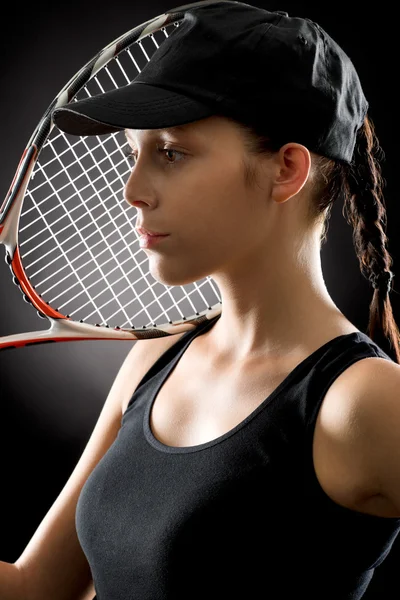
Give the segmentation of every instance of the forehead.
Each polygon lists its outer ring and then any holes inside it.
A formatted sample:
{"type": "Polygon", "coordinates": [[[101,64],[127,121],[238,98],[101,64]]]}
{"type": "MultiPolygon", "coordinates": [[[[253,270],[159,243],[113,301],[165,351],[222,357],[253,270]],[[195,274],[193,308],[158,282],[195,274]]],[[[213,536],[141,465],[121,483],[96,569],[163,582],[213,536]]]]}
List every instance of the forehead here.
{"type": "Polygon", "coordinates": [[[125,136],[130,139],[134,140],[134,139],[143,137],[147,136],[152,137],[152,136],[157,137],[164,135],[171,135],[179,133],[188,133],[193,131],[193,124],[186,125],[176,126],[166,128],[152,129],[125,129],[125,136]]]}
{"type": "Polygon", "coordinates": [[[154,129],[125,129],[126,136],[133,140],[142,137],[159,137],[165,135],[172,135],[176,134],[183,135],[201,135],[205,136],[214,135],[230,135],[237,132],[236,121],[222,115],[213,115],[208,117],[184,124],[164,128],[154,129]]]}
{"type": "Polygon", "coordinates": [[[232,119],[219,115],[214,115],[209,117],[181,125],[156,129],[125,129],[125,135],[128,142],[132,145],[136,146],[140,143],[150,143],[154,140],[181,140],[188,143],[199,144],[225,145],[225,147],[234,146],[238,144],[242,145],[243,139],[241,128],[237,122],[232,119]]]}

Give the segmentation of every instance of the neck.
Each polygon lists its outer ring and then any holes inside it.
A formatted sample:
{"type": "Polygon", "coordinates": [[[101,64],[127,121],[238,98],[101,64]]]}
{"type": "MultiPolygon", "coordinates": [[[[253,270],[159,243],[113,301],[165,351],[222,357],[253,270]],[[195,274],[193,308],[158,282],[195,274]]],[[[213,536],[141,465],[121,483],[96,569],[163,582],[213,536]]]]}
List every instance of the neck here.
{"type": "Polygon", "coordinates": [[[229,361],[242,361],[268,355],[283,355],[310,344],[319,337],[329,335],[330,329],[334,337],[337,326],[348,326],[355,330],[335,304],[329,294],[323,278],[320,255],[319,237],[315,236],[308,244],[299,251],[288,253],[283,248],[278,252],[270,253],[266,252],[261,258],[247,257],[239,264],[237,260],[233,268],[212,276],[221,292],[222,306],[221,316],[213,327],[204,335],[204,343],[207,339],[210,356],[225,358],[229,361]]]}

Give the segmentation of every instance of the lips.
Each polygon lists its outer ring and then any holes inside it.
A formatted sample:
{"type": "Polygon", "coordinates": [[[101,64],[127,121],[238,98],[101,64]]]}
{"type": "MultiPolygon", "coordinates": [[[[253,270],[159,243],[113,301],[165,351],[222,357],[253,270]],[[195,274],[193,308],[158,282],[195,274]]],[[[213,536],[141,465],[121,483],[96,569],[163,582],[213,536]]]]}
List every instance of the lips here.
{"type": "Polygon", "coordinates": [[[139,234],[139,235],[158,236],[165,236],[170,234],[165,234],[160,232],[152,231],[140,226],[141,227],[137,227],[136,230],[139,234]]]}

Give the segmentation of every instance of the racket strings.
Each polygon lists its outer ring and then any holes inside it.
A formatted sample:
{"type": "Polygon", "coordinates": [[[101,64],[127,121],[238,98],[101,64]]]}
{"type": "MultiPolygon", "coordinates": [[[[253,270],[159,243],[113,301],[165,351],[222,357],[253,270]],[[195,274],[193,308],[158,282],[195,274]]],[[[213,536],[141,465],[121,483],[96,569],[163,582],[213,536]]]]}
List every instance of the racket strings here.
{"type": "MultiPolygon", "coordinates": [[[[64,265],[43,279],[41,279],[39,285],[43,285],[52,277],[59,276],[60,278],[62,271],[66,270],[64,265]]],[[[108,239],[115,235],[115,229],[103,237],[107,242],[109,250],[120,243],[118,238],[115,242],[110,243],[108,239]]],[[[57,257],[48,262],[46,266],[42,267],[37,271],[31,275],[31,278],[35,277],[48,267],[52,265],[59,258],[57,257]]],[[[91,262],[91,258],[76,268],[77,273],[78,272],[91,262]]],[[[102,250],[96,255],[97,259],[107,252],[107,247],[102,250]]],[[[101,240],[90,246],[92,251],[101,244],[101,240]]],[[[117,257],[124,251],[120,249],[117,253],[113,251],[113,255],[117,257]]],[[[79,260],[81,256],[79,256],[71,260],[71,264],[73,264],[79,260]]],[[[94,232],[85,238],[87,242],[96,233],[94,232]]],[[[70,247],[69,251],[73,250],[80,244],[78,243],[70,247]]],[[[102,265],[106,264],[112,259],[108,258],[102,265]]],[[[128,224],[124,223],[120,228],[121,229],[128,224]]],[[[51,289],[47,289],[42,293],[47,293],[51,289]]],[[[132,231],[128,233],[133,236],[134,235],[132,231]]],[[[50,250],[47,254],[51,254],[50,250]]],[[[132,240],[132,242],[136,240],[132,240]]],[[[60,282],[64,280],[60,280],[60,282]]]]}
{"type": "MultiPolygon", "coordinates": [[[[118,294],[116,294],[108,279],[107,274],[103,269],[95,254],[92,250],[85,237],[77,226],[75,221],[71,217],[67,210],[65,213],[68,217],[72,226],[75,230],[84,246],[85,249],[95,265],[95,271],[98,271],[100,276],[97,281],[102,281],[111,295],[111,299],[116,302],[125,318],[129,321],[129,317],[119,299],[118,294]]],[[[87,216],[92,220],[90,221],[95,227],[95,231],[100,234],[101,240],[105,242],[103,233],[92,213],[88,210],[87,203],[82,204],[86,211],[83,216],[87,216]]],[[[73,179],[69,175],[66,169],[66,174],[76,193],[79,194],[79,190],[76,186],[73,179]]],[[[107,216],[108,216],[115,227],[115,222],[107,208],[105,203],[103,203],[103,207],[107,216]]],[[[85,285],[78,275],[78,270],[75,270],[75,275],[78,280],[76,285],[80,284],[83,288],[85,285]]],[[[104,323],[104,317],[100,311],[100,307],[96,307],[104,323]]],[[[53,304],[54,298],[50,298],[50,304],[53,304]]],[[[68,262],[69,266],[73,268],[69,260],[68,262]]],[[[129,245],[127,243],[125,247],[129,249],[129,245]]],[[[54,288],[56,284],[54,284],[50,289],[54,288]]],[[[85,292],[87,293],[87,288],[85,288],[85,292]]],[[[55,188],[53,193],[56,193],[55,188]]]]}
{"type": "MultiPolygon", "coordinates": [[[[68,223],[63,229],[57,232],[59,234],[72,226],[74,233],[73,235],[78,234],[79,241],[83,243],[84,248],[88,253],[96,268],[101,274],[109,290],[119,305],[126,317],[128,317],[118,299],[113,292],[112,288],[106,278],[106,274],[102,271],[102,267],[89,245],[69,213],[65,210],[62,218],[63,220],[66,215],[68,223]]],[[[40,211],[40,209],[36,204],[36,208],[41,215],[43,221],[47,228],[50,235],[41,245],[48,242],[51,237],[62,255],[63,251],[58,240],[58,236],[54,234],[53,230],[49,227],[48,222],[40,211]]],[[[84,289],[84,283],[80,276],[78,268],[73,271],[77,280],[74,285],[78,285],[84,289]]],[[[64,266],[64,271],[67,267],[69,271],[73,270],[73,266],[70,261],[67,253],[63,253],[66,259],[66,263],[64,266]]],[[[61,283],[65,281],[66,277],[59,280],[42,293],[44,294],[48,293],[61,283]]],[[[54,300],[60,296],[49,298],[49,304],[54,305],[54,300]]],[[[92,223],[97,224],[91,213],[88,210],[87,213],[91,218],[92,223]]],[[[36,289],[40,290],[43,280],[36,285],[36,289]]],[[[103,321],[105,317],[98,311],[103,321]]],[[[45,280],[49,280],[49,275],[45,280]]],[[[48,185],[52,186],[51,181],[48,185]]],[[[61,206],[65,206],[62,202],[61,206]]],[[[98,226],[96,231],[99,231],[98,226]]],[[[71,287],[66,289],[71,290],[71,287]]],[[[70,277],[68,273],[67,278],[70,277]]]]}
{"type": "MultiPolygon", "coordinates": [[[[104,264],[102,264],[97,260],[98,256],[94,254],[90,246],[80,230],[76,228],[77,231],[88,252],[101,276],[93,285],[95,285],[102,279],[111,293],[111,300],[108,302],[115,301],[126,318],[126,322],[130,322],[130,318],[121,302],[120,303],[119,294],[115,293],[114,288],[109,281],[110,272],[104,272],[103,268],[104,264]]],[[[93,218],[93,214],[88,209],[86,203],[83,203],[89,217],[91,217],[91,221],[94,225],[96,231],[100,234],[102,242],[106,242],[102,229],[98,224],[97,220],[93,218]]],[[[118,228],[114,218],[104,202],[103,206],[105,214],[116,229],[118,228]]],[[[120,280],[125,278],[129,288],[132,287],[132,291],[134,294],[134,289],[127,276],[121,268],[121,264],[118,262],[115,268],[120,270],[122,274],[120,280]]],[[[126,243],[126,239],[120,235],[120,241],[124,241],[124,246],[130,254],[131,258],[135,260],[134,254],[132,253],[131,244],[126,243]]],[[[115,200],[115,205],[119,206],[119,199],[115,193],[111,193],[115,200]]],[[[79,191],[74,184],[73,180],[71,178],[71,183],[79,195],[79,191]]],[[[104,303],[101,307],[96,307],[99,312],[108,303],[104,303]]],[[[90,300],[94,301],[101,294],[99,294],[90,300]]],[[[89,278],[93,271],[87,276],[89,278]]],[[[50,302],[54,302],[53,298],[50,302]]],[[[76,227],[76,223],[73,222],[75,226],[76,227]]],[[[86,315],[85,320],[88,318],[86,315]]],[[[86,293],[88,290],[86,287],[86,293]]]]}
{"type": "MultiPolygon", "coordinates": [[[[75,137],[64,134],[54,127],[42,149],[27,191],[20,220],[19,245],[24,268],[34,288],[50,306],[73,318],[87,323],[136,328],[190,318],[220,302],[219,290],[210,277],[184,286],[165,286],[153,279],[148,267],[148,258],[138,244],[138,235],[135,230],[136,212],[123,198],[123,192],[131,167],[124,151],[128,144],[122,131],[104,136],[75,137]]],[[[92,77],[76,96],[76,101],[129,84],[143,68],[177,24],[173,24],[136,41],[113,58],[92,77]]]]}
{"type": "MultiPolygon", "coordinates": [[[[41,188],[51,182],[63,173],[65,169],[69,169],[76,165],[80,165],[85,156],[92,156],[90,148],[85,154],[77,158],[67,166],[63,165],[59,171],[54,174],[48,175],[48,167],[54,162],[62,158],[62,155],[57,156],[57,151],[55,150],[55,156],[44,165],[38,163],[32,176],[37,178],[37,174],[41,172],[43,181],[36,186],[29,189],[29,194],[35,196],[39,194],[41,188]]],[[[111,166],[100,175],[92,180],[89,179],[90,171],[95,169],[99,169],[109,156],[105,156],[96,164],[92,164],[81,176],[85,175],[88,176],[88,183],[79,188],[81,193],[90,188],[102,177],[112,172],[113,173],[115,168],[122,166],[123,161],[127,162],[125,155],[119,163],[111,166]]],[[[27,225],[20,228],[20,233],[29,227],[32,227],[41,217],[35,219],[30,218],[30,220],[27,225]]],[[[108,181],[105,186],[96,191],[84,201],[86,202],[92,198],[97,197],[97,193],[103,191],[103,189],[108,189],[108,181]]],[[[53,193],[49,192],[37,205],[40,206],[53,197],[53,193]]],[[[62,193],[69,186],[69,182],[61,186],[57,186],[58,193],[62,193]]],[[[36,208],[33,206],[25,210],[23,214],[24,219],[36,208]]],[[[54,206],[43,214],[46,216],[57,209],[57,205],[54,206]]],[[[74,198],[74,193],[64,199],[64,203],[74,198]]],[[[119,174],[109,183],[113,184],[120,179],[119,174]]],[[[74,144],[71,144],[67,151],[73,152],[74,144]]],[[[28,243],[31,238],[29,238],[22,243],[28,243]]],[[[64,136],[64,134],[60,134],[57,139],[64,136]]],[[[97,147],[100,148],[102,144],[100,142],[97,147]]],[[[116,190],[119,192],[123,189],[123,185],[120,190],[116,190]]]]}
{"type": "MultiPolygon", "coordinates": [[[[69,287],[63,290],[63,293],[66,293],[78,285],[78,283],[84,286],[84,280],[92,274],[95,270],[100,268],[100,271],[102,266],[113,259],[109,258],[105,263],[99,263],[97,260],[99,256],[107,251],[107,248],[105,248],[95,257],[91,251],[97,245],[101,244],[101,240],[89,249],[90,257],[96,264],[96,268],[91,271],[84,277],[69,287]]],[[[98,205],[105,207],[105,212],[108,218],[104,227],[110,224],[110,220],[115,227],[107,237],[114,235],[116,230],[121,231],[121,225],[117,223],[110,210],[108,210],[105,202],[98,205]]],[[[41,280],[37,285],[36,283],[36,288],[38,289],[46,282],[54,276],[52,275],[59,275],[62,271],[67,269],[67,267],[71,267],[71,263],[67,263],[69,264],[63,266],[50,275],[41,280]]],[[[42,295],[45,295],[55,288],[58,284],[63,283],[69,276],[69,272],[68,274],[45,290],[42,291],[42,295]]],[[[131,223],[127,219],[125,210],[122,210],[121,214],[118,215],[118,217],[124,216],[126,221],[127,222],[123,224],[129,226],[131,230],[127,233],[131,235],[134,234],[131,227],[131,223]]],[[[106,239],[102,232],[102,227],[98,227],[97,223],[92,217],[92,223],[95,223],[97,229],[102,235],[103,240],[106,241],[106,239]]],[[[49,302],[53,307],[55,301],[58,300],[61,294],[58,294],[57,296],[50,298],[49,302]]],[[[79,267],[75,269],[76,273],[90,262],[90,260],[88,260],[79,267]]],[[[84,218],[86,213],[84,213],[79,217],[75,219],[73,223],[75,226],[80,219],[84,218]]],[[[31,274],[31,279],[40,272],[44,270],[47,267],[44,267],[31,274]]],[[[63,215],[53,221],[53,226],[64,218],[64,215],[63,215]]],[[[135,258],[132,253],[130,244],[125,244],[125,246],[131,254],[131,257],[135,258]]],[[[83,229],[90,227],[91,223],[89,223],[79,231],[77,230],[81,237],[83,229]]],[[[86,240],[83,240],[87,249],[87,242],[86,244],[88,238],[95,235],[96,231],[93,231],[86,240]]],[[[122,265],[118,264],[107,274],[109,275],[117,269],[122,265]]],[[[62,233],[62,232],[70,227],[70,222],[64,228],[58,231],[58,233],[62,233]]],[[[53,207],[49,212],[40,214],[42,218],[50,213],[55,208],[53,207]]],[[[113,244],[109,244],[109,248],[121,241],[121,237],[113,244]]],[[[104,277],[104,273],[103,276],[94,282],[89,288],[96,284],[101,279],[104,277]]],[[[113,298],[116,299],[121,308],[121,306],[118,300],[118,296],[113,293],[113,298]]],[[[112,197],[115,197],[115,193],[111,193],[106,199],[107,200],[112,197]]],[[[76,232],[73,232],[66,241],[74,237],[76,232]]],[[[120,204],[114,203],[114,210],[119,206],[123,206],[120,204]]],[[[31,241],[37,234],[27,239],[25,242],[31,241]]],[[[75,294],[70,300],[75,300],[79,294],[75,294]]],[[[108,189],[108,185],[104,185],[100,190],[101,191],[104,189],[108,189]]],[[[126,291],[130,285],[130,282],[128,281],[129,285],[125,287],[122,291],[126,291]]],[[[26,266],[27,271],[32,265],[32,262],[26,266]]],[[[58,310],[65,307],[65,303],[58,307],[58,310]]],[[[115,257],[120,254],[123,250],[120,250],[118,253],[114,254],[115,257]]],[[[47,264],[48,267],[51,262],[52,263],[57,259],[55,258],[47,264]]],[[[118,279],[117,282],[121,281],[123,279],[124,275],[118,279]]],[[[97,179],[103,178],[104,174],[102,173],[97,179]]],[[[97,197],[97,192],[92,194],[92,197],[97,197]]],[[[117,179],[122,180],[121,176],[118,172],[118,177],[117,179]]],[[[86,307],[88,303],[87,301],[81,308],[86,307]]],[[[72,312],[71,311],[70,315],[76,314],[76,310],[72,312]]],[[[85,315],[83,319],[84,320],[88,319],[88,315],[85,315]]],[[[48,241],[48,238],[40,244],[41,245],[48,241]]],[[[94,300],[101,294],[97,294],[93,299],[94,300]]],[[[50,184],[51,186],[51,178],[47,178],[50,184]]],[[[115,165],[118,166],[123,162],[121,161],[115,165]]],[[[79,157],[76,157],[76,162],[79,162],[79,157]]],[[[80,244],[79,242],[72,247],[73,248],[80,244]]],[[[122,192],[123,185],[119,188],[122,192]]],[[[124,157],[124,161],[126,164],[126,157],[124,157]]],[[[28,251],[25,255],[25,258],[29,253],[28,251]]],[[[80,258],[76,256],[75,261],[80,258]]],[[[86,293],[88,290],[88,286],[86,286],[86,293]]],[[[90,149],[88,148],[87,152],[90,153],[90,149]]],[[[79,208],[79,206],[72,210],[72,211],[79,208]]],[[[102,218],[106,215],[102,214],[101,217],[102,218]]],[[[71,195],[67,200],[71,198],[71,195]]],[[[36,202],[36,208],[38,205],[36,202]]],[[[127,316],[124,310],[126,318],[127,316]]],[[[24,229],[26,228],[22,228],[21,231],[24,229]]],[[[43,167],[40,168],[43,170],[43,167]]],[[[65,202],[62,203],[65,205],[65,202]]],[[[126,238],[123,239],[126,241],[126,238]]],[[[68,249],[71,250],[71,247],[68,249]]],[[[51,140],[49,143],[51,144],[51,140]]],[[[39,246],[38,244],[36,248],[39,246]]]]}

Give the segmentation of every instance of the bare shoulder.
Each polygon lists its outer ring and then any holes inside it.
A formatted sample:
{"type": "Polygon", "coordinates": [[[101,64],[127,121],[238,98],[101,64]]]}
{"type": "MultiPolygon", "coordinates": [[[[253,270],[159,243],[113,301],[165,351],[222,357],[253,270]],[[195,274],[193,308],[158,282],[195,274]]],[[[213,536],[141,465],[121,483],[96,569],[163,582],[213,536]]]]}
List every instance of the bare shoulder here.
{"type": "Polygon", "coordinates": [[[315,471],[322,487],[334,501],[346,507],[380,516],[391,517],[400,516],[400,437],[398,433],[400,429],[400,364],[378,357],[366,357],[356,362],[345,370],[334,382],[327,392],[318,415],[315,429],[313,449],[315,471]]]}
{"type": "Polygon", "coordinates": [[[121,410],[123,415],[134,392],[142,379],[156,361],[173,345],[186,333],[181,333],[158,338],[154,338],[143,340],[138,340],[131,349],[121,367],[114,384],[116,391],[120,396],[121,400],[121,410]]]}

